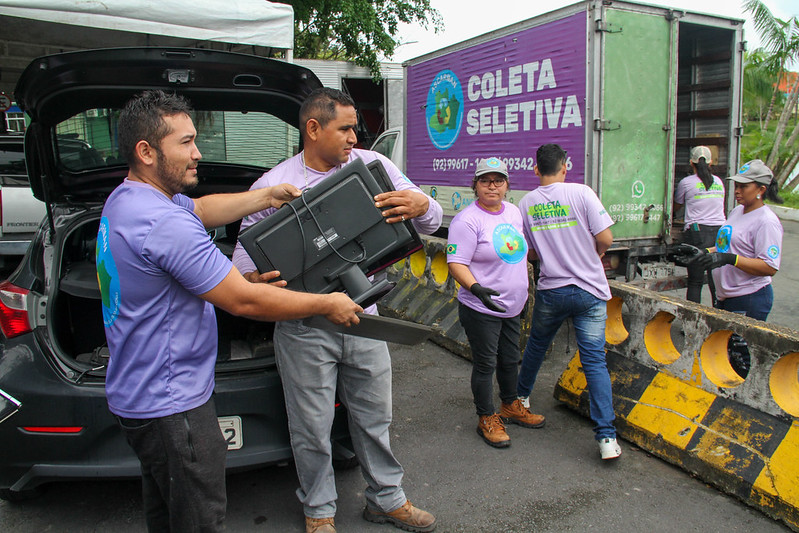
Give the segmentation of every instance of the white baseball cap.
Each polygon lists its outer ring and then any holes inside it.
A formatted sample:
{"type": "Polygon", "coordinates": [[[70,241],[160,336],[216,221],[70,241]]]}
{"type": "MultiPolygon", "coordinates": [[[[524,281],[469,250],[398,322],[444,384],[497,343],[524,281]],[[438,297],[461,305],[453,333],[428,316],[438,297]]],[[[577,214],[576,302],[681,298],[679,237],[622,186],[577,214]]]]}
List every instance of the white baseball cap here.
{"type": "Polygon", "coordinates": [[[712,160],[712,155],[710,149],[706,146],[700,146],[702,145],[693,147],[690,151],[690,162],[698,163],[701,158],[705,158],[706,163],[710,164],[712,160]]]}

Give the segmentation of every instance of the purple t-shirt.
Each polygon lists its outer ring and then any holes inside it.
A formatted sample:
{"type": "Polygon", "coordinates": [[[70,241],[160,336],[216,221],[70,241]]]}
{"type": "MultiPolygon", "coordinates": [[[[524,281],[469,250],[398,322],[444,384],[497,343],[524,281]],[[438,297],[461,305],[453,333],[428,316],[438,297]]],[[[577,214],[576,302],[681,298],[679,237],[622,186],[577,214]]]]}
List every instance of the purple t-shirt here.
{"type": "Polygon", "coordinates": [[[501,295],[491,298],[507,310],[504,314],[486,308],[483,303],[466,288],[460,287],[457,297],[459,301],[468,307],[485,314],[502,317],[514,317],[520,313],[528,297],[527,245],[522,232],[522,216],[518,208],[512,204],[503,201],[501,211],[491,212],[484,209],[475,201],[456,215],[451,222],[448,232],[447,262],[466,265],[479,284],[497,291],[501,295]]]}
{"type": "MultiPolygon", "coordinates": [[[[730,212],[726,224],[719,229],[716,242],[717,251],[737,254],[745,257],[762,259],[769,265],[778,270],[780,268],[783,228],[777,217],[767,205],[744,214],[744,207],[739,205],[730,212]]],[[[725,265],[712,271],[716,287],[717,297],[721,300],[751,294],[772,283],[772,277],[751,275],[732,265],[725,265]]]]}
{"type": "MultiPolygon", "coordinates": [[[[294,185],[300,189],[304,189],[312,186],[338,171],[343,165],[338,166],[326,172],[320,172],[305,166],[302,157],[301,153],[281,163],[262,176],[252,185],[251,190],[287,183],[294,185]]],[[[381,161],[396,190],[410,190],[421,193],[423,192],[407,178],[389,159],[380,154],[369,150],[353,149],[347,162],[353,161],[357,157],[367,164],[377,159],[381,161]]],[[[427,213],[411,220],[413,224],[419,233],[429,234],[437,230],[441,223],[443,215],[443,209],[436,201],[428,196],[429,206],[427,213]]],[[[233,256],[233,263],[242,274],[255,271],[257,267],[239,242],[237,242],[233,256]]],[[[240,231],[265,218],[275,212],[274,207],[244,217],[241,224],[240,231]]],[[[376,304],[365,310],[372,314],[376,314],[376,304]]]]}
{"type": "Polygon", "coordinates": [[[573,183],[554,183],[539,187],[524,196],[519,204],[523,217],[525,237],[540,259],[540,274],[538,288],[545,290],[574,285],[606,301],[612,297],[596,245],[594,236],[614,224],[611,218],[592,189],[585,185],[573,183]]]}
{"type": "Polygon", "coordinates": [[[713,175],[713,184],[707,190],[698,175],[692,175],[684,178],[679,182],[675,194],[674,202],[685,205],[684,229],[688,229],[690,225],[694,223],[711,226],[722,226],[726,220],[724,213],[724,186],[722,181],[718,176],[713,175]]]}
{"type": "Polygon", "coordinates": [[[126,418],[151,418],[167,416],[200,406],[208,400],[214,388],[214,371],[217,355],[217,331],[214,306],[196,296],[210,290],[220,283],[231,270],[231,263],[212,243],[202,223],[193,211],[194,201],[180,193],[171,199],[150,185],[126,179],[109,197],[103,209],[97,240],[96,262],[102,297],[103,316],[110,357],[106,381],[106,391],[110,412],[126,418]]]}

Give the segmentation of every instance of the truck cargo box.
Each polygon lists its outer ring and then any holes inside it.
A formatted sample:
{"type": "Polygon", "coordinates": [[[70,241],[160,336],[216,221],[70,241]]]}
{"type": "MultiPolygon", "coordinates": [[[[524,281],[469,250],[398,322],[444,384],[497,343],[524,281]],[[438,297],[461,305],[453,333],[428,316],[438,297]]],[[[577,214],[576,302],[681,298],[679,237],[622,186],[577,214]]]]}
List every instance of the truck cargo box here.
{"type": "Polygon", "coordinates": [[[569,152],[567,181],[585,183],[596,191],[614,221],[614,253],[620,261],[618,268],[629,279],[635,276],[638,259],[657,259],[673,237],[672,197],[676,183],[690,172],[688,152],[692,145],[709,145],[714,155],[714,173],[723,177],[737,167],[739,154],[743,44],[742,20],[628,2],[594,0],[581,2],[459,43],[405,62],[406,121],[404,131],[405,170],[410,178],[441,203],[448,219],[475,199],[470,186],[477,159],[496,155],[506,161],[510,170],[510,201],[515,202],[539,184],[533,170],[537,146],[555,141],[569,152]]]}

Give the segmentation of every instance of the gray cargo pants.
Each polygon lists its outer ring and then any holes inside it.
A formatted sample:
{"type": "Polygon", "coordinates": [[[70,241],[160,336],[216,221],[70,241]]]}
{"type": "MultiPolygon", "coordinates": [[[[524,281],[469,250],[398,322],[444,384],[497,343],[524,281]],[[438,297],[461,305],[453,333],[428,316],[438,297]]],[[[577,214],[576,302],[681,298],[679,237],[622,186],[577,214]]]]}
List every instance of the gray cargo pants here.
{"type": "Polygon", "coordinates": [[[351,437],[367,486],[364,494],[371,509],[389,512],[399,508],[406,500],[401,484],[403,470],[391,451],[389,440],[389,428],[392,418],[392,384],[390,354],[384,342],[305,327],[300,320],[276,323],[274,338],[278,367],[283,384],[293,452],[300,485],[297,494],[309,518],[335,517],[337,496],[335,484],[330,441],[336,392],[348,411],[351,437]]]}

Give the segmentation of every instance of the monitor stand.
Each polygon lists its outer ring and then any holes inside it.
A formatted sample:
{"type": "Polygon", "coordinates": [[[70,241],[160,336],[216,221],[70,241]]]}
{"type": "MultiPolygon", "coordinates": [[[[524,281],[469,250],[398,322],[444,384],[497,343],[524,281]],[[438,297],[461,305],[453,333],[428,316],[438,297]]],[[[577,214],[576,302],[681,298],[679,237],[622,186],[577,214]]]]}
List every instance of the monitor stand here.
{"type": "MultiPolygon", "coordinates": [[[[360,323],[350,327],[334,324],[322,316],[313,316],[302,320],[305,326],[322,329],[339,333],[410,345],[418,344],[428,339],[434,332],[432,327],[403,320],[362,313],[358,313],[360,323]]],[[[338,275],[339,279],[352,300],[359,304],[365,309],[375,303],[394,288],[395,284],[385,279],[370,281],[360,268],[356,265],[352,265],[338,275]]]]}
{"type": "Polygon", "coordinates": [[[370,281],[356,263],[348,267],[337,276],[345,290],[353,301],[360,305],[365,309],[378,301],[395,287],[395,283],[390,282],[386,279],[382,279],[370,281]]]}

